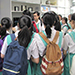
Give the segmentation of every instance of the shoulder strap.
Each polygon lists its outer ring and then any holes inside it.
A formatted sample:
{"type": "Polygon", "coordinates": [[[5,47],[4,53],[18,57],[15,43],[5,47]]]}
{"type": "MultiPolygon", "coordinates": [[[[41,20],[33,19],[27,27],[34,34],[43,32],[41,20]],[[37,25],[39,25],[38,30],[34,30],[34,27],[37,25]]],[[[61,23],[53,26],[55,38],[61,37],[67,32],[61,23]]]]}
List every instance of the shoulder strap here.
{"type": "MultiPolygon", "coordinates": [[[[50,41],[41,31],[39,34],[46,42],[48,44],[50,41]]],[[[56,42],[59,36],[59,32],[57,31],[55,36],[53,40],[53,42],[56,42]]]]}
{"type": "Polygon", "coordinates": [[[59,31],[57,31],[55,36],[53,40],[53,41],[55,44],[59,36],[59,31]]]}
{"type": "Polygon", "coordinates": [[[14,41],[16,37],[15,38],[15,34],[10,34],[12,41],[14,41]]]}
{"type": "Polygon", "coordinates": [[[35,28],[37,33],[39,32],[39,31],[34,21],[32,21],[33,24],[35,28]]]}
{"type": "Polygon", "coordinates": [[[75,42],[75,35],[74,37],[75,33],[73,30],[71,33],[68,33],[74,42],[75,42]]]}
{"type": "Polygon", "coordinates": [[[50,42],[46,36],[41,32],[38,34],[44,39],[47,44],[50,42]]]}

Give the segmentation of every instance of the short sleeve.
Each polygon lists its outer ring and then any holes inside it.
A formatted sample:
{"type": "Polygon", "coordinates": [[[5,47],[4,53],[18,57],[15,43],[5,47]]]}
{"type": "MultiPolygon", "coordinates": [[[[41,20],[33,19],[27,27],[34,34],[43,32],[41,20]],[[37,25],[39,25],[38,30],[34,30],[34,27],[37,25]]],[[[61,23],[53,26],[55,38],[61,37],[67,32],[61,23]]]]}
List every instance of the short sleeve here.
{"type": "Polygon", "coordinates": [[[68,49],[68,43],[69,39],[68,41],[68,35],[65,35],[63,39],[63,49],[66,50],[68,49]]]}
{"type": "Polygon", "coordinates": [[[38,47],[37,48],[36,40],[34,38],[30,46],[27,51],[28,57],[29,60],[32,55],[34,59],[39,58],[38,47]]]}
{"type": "Polygon", "coordinates": [[[7,43],[7,37],[6,37],[3,44],[1,51],[2,54],[5,55],[8,44],[7,43]]]}

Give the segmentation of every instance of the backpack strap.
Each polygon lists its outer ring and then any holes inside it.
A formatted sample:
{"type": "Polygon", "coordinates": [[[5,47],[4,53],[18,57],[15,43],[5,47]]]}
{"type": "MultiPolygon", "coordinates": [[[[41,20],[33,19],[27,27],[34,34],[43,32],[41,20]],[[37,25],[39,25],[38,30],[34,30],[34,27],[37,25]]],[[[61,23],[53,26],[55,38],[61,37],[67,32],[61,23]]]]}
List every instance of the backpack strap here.
{"type": "MultiPolygon", "coordinates": [[[[38,34],[45,40],[48,45],[50,41],[42,32],[41,32],[38,34]]],[[[55,36],[53,40],[53,42],[56,42],[59,36],[59,32],[57,31],[55,36]]]]}
{"type": "Polygon", "coordinates": [[[50,42],[48,38],[41,32],[38,34],[44,39],[47,44],[50,42]]]}
{"type": "Polygon", "coordinates": [[[16,34],[10,34],[12,41],[15,41],[16,36],[14,35],[16,34]]]}
{"type": "Polygon", "coordinates": [[[59,31],[57,31],[55,36],[53,40],[53,41],[55,44],[59,36],[59,31]]]}

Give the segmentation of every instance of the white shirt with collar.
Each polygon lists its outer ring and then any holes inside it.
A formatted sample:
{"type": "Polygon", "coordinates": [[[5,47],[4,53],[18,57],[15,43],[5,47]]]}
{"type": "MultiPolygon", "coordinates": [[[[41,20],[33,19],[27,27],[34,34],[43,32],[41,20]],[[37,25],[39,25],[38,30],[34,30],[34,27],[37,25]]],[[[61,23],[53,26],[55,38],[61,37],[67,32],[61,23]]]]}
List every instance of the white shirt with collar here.
{"type": "MultiPolygon", "coordinates": [[[[36,43],[36,39],[34,37],[28,49],[27,50],[28,61],[30,58],[32,54],[33,58],[38,58],[39,56],[37,47],[36,43]]],[[[7,48],[8,44],[7,41],[7,37],[9,36],[7,36],[4,41],[1,51],[2,54],[5,55],[7,48]]],[[[19,32],[19,30],[15,32],[15,36],[17,37],[19,32]]]]}
{"type": "Polygon", "coordinates": [[[64,34],[68,32],[66,31],[69,30],[65,27],[64,26],[66,25],[67,26],[66,22],[65,24],[64,23],[61,27],[62,31],[64,34]],[[63,28],[63,27],[64,27],[65,28],[63,28]]]}
{"type": "Polygon", "coordinates": [[[37,23],[35,21],[36,25],[39,23],[39,32],[41,32],[45,30],[43,22],[41,27],[41,23],[39,19],[37,23]]]}
{"type": "MultiPolygon", "coordinates": [[[[46,47],[40,37],[38,33],[37,32],[34,36],[34,38],[36,38],[38,48],[40,56],[43,56],[43,53],[46,47]]],[[[51,29],[52,31],[51,38],[48,39],[51,41],[53,41],[54,37],[55,37],[56,31],[53,26],[51,29]]],[[[57,45],[59,42],[59,36],[56,43],[57,45]]],[[[63,46],[63,38],[62,40],[62,44],[63,46]]],[[[62,48],[62,46],[60,47],[62,48]]],[[[45,33],[46,33],[46,32],[45,31],[45,33]]]]}
{"type": "MultiPolygon", "coordinates": [[[[71,53],[75,53],[75,42],[74,42],[69,34],[66,34],[64,37],[63,45],[63,49],[66,50],[70,51],[68,52],[71,53]]],[[[73,31],[75,32],[75,28],[73,31]]],[[[71,32],[70,31],[70,33],[71,33],[71,32]]]]}

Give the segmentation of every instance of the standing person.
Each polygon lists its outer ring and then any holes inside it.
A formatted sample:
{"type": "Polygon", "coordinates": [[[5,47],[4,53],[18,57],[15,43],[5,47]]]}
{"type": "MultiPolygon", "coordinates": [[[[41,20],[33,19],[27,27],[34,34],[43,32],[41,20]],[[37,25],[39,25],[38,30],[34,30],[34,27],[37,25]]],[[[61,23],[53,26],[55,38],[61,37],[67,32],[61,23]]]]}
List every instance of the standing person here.
{"type": "Polygon", "coordinates": [[[43,30],[44,30],[43,24],[41,27],[40,15],[41,14],[37,11],[36,10],[33,14],[34,18],[33,25],[35,28],[37,33],[42,31],[43,30]]]}
{"type": "Polygon", "coordinates": [[[67,21],[68,21],[66,17],[63,17],[62,20],[62,24],[63,24],[61,28],[64,34],[65,35],[70,28],[67,23],[67,21]]]}
{"type": "MultiPolygon", "coordinates": [[[[19,40],[20,45],[25,46],[23,47],[27,48],[28,64],[28,68],[27,75],[31,75],[31,67],[30,69],[31,65],[30,67],[30,61],[29,63],[30,59],[35,63],[39,63],[39,58],[38,51],[36,43],[36,40],[33,38],[31,38],[33,34],[32,31],[32,22],[31,17],[27,15],[23,15],[19,20],[19,29],[16,33],[15,31],[15,36],[18,37],[18,42],[19,40]]],[[[1,57],[4,58],[6,51],[8,45],[12,42],[11,39],[10,35],[8,36],[7,36],[4,42],[1,52],[1,57]]]]}
{"type": "Polygon", "coordinates": [[[70,28],[71,30],[72,28],[70,22],[71,24],[71,15],[73,14],[69,14],[68,17],[68,24],[70,28]]]}
{"type": "Polygon", "coordinates": [[[55,21],[54,25],[54,29],[58,31],[61,31],[61,26],[60,22],[59,17],[54,11],[51,11],[52,14],[54,14],[54,21],[55,21]]]}
{"type": "Polygon", "coordinates": [[[1,57],[1,49],[5,38],[8,34],[6,32],[6,28],[5,27],[1,27],[0,25],[0,75],[2,75],[3,62],[3,59],[1,57]]]}
{"type": "MultiPolygon", "coordinates": [[[[73,15],[72,13],[71,20],[71,26],[73,30],[69,33],[68,33],[64,36],[63,47],[64,51],[64,55],[66,55],[66,57],[64,61],[64,75],[71,75],[70,72],[71,67],[72,63],[72,59],[75,54],[75,12],[73,15]],[[67,52],[68,50],[68,54],[67,52]]],[[[73,68],[72,70],[74,71],[73,68]]],[[[74,66],[75,66],[75,65],[74,64],[74,66]]]]}
{"type": "MultiPolygon", "coordinates": [[[[22,13],[22,15],[27,15],[31,17],[31,14],[29,10],[24,10],[22,13]]],[[[19,31],[19,23],[17,21],[17,25],[14,27],[12,27],[12,29],[15,33],[18,29],[19,31]]]]}
{"type": "MultiPolygon", "coordinates": [[[[48,12],[44,14],[43,17],[43,21],[45,29],[45,31],[43,31],[43,33],[50,41],[54,41],[53,40],[57,31],[53,28],[54,24],[54,22],[55,22],[53,17],[55,16],[51,13],[48,12]]],[[[38,34],[35,34],[34,37],[35,39],[36,37],[38,49],[40,57],[40,61],[39,64],[35,65],[34,64],[34,69],[35,75],[42,75],[42,73],[40,69],[40,66],[42,58],[46,48],[47,44],[43,38],[38,34]]],[[[61,50],[62,47],[63,35],[63,33],[61,32],[59,32],[59,36],[57,41],[56,44],[58,44],[61,50]]]]}
{"type": "Polygon", "coordinates": [[[11,34],[12,21],[11,20],[9,17],[5,17],[1,19],[1,25],[6,28],[6,30],[7,34],[11,34]]]}
{"type": "Polygon", "coordinates": [[[59,16],[60,23],[62,26],[62,15],[59,14],[58,16],[59,16]]]}

